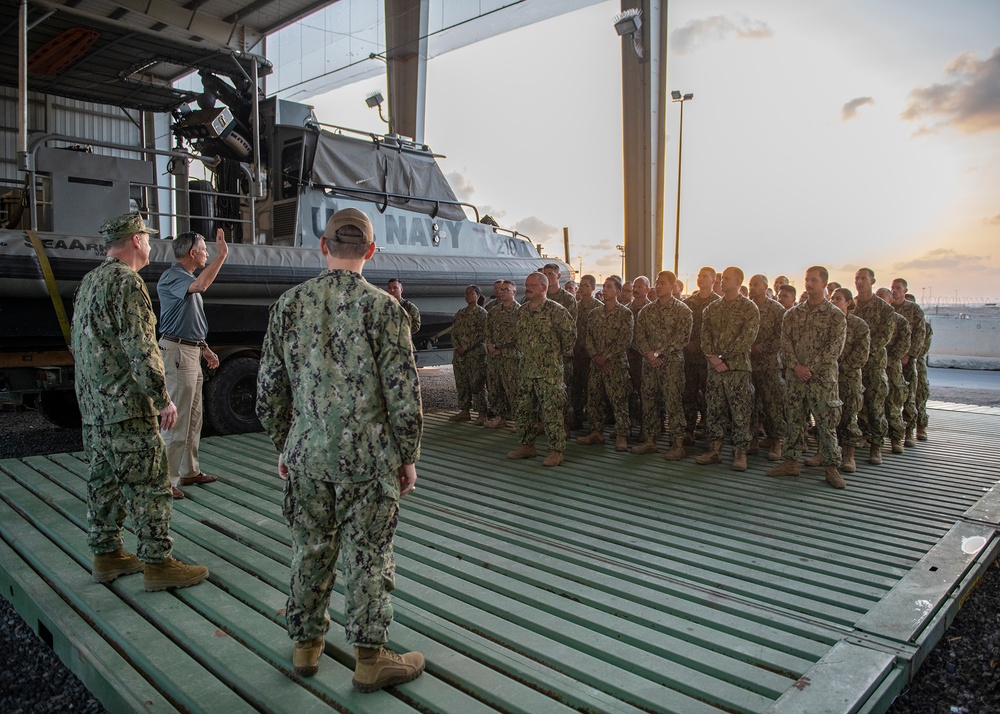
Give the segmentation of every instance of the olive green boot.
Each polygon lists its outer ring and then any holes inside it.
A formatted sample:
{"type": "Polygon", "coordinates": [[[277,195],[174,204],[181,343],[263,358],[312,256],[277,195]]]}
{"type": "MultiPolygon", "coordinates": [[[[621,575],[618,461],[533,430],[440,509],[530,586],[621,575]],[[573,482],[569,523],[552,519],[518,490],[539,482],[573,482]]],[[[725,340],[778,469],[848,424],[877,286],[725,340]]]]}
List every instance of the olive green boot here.
{"type": "Polygon", "coordinates": [[[356,667],[352,683],[355,689],[365,693],[376,691],[385,687],[408,682],[418,677],[425,670],[425,659],[421,653],[415,652],[400,655],[383,647],[375,648],[355,647],[356,667]]]}
{"type": "Polygon", "coordinates": [[[132,574],[142,571],[145,564],[134,555],[119,548],[116,552],[96,554],[93,561],[92,576],[93,581],[97,583],[110,582],[121,576],[132,574]]]}

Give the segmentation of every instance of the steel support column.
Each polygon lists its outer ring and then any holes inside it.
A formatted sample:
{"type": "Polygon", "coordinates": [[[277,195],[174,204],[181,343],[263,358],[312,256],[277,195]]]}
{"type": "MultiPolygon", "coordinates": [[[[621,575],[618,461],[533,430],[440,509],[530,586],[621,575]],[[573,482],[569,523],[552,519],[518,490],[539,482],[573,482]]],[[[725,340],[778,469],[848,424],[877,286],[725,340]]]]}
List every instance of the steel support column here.
{"type": "Polygon", "coordinates": [[[667,67],[667,0],[621,0],[622,11],[641,10],[641,28],[634,41],[629,35],[622,38],[623,137],[625,266],[627,279],[647,274],[652,280],[663,265],[663,227],[666,87],[667,67]],[[637,53],[635,43],[641,48],[642,58],[637,53]]]}
{"type": "Polygon", "coordinates": [[[420,144],[424,142],[428,16],[429,0],[385,0],[386,34],[386,51],[390,132],[411,138],[420,144]]]}

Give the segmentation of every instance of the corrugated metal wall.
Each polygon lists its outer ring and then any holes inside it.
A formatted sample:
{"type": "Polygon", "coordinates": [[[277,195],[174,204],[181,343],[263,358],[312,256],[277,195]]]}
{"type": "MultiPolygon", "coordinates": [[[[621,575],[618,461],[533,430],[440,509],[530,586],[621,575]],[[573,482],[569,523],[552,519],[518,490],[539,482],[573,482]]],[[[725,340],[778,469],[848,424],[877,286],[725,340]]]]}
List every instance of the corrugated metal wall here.
{"type": "MultiPolygon", "coordinates": [[[[84,141],[102,141],[140,147],[140,115],[135,111],[126,112],[115,107],[29,93],[28,132],[41,132],[62,134],[78,137],[84,141]]],[[[17,138],[19,123],[17,93],[16,89],[0,87],[0,174],[4,185],[19,181],[16,162],[17,138]]],[[[118,151],[94,147],[96,153],[141,158],[138,152],[118,151]]]]}

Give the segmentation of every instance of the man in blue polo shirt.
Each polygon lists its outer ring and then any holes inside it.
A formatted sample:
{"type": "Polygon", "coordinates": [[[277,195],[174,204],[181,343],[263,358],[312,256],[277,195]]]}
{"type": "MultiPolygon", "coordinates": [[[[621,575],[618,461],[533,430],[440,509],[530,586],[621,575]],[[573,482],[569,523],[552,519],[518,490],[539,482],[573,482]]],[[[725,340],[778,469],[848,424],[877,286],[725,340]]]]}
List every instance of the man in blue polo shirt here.
{"type": "Polygon", "coordinates": [[[157,285],[160,308],[159,328],[162,334],[159,343],[165,367],[167,391],[177,408],[177,422],[173,430],[161,432],[165,443],[172,494],[176,500],[185,497],[179,487],[215,482],[217,477],[204,474],[200,469],[198,456],[202,418],[202,398],[203,376],[201,366],[203,358],[211,369],[218,368],[219,358],[206,344],[208,327],[201,296],[213,283],[228,255],[228,249],[223,230],[219,227],[216,234],[217,257],[207,268],[208,252],[204,237],[194,232],[181,233],[174,240],[175,263],[163,273],[157,285]],[[195,278],[194,271],[202,268],[201,273],[195,278]]]}

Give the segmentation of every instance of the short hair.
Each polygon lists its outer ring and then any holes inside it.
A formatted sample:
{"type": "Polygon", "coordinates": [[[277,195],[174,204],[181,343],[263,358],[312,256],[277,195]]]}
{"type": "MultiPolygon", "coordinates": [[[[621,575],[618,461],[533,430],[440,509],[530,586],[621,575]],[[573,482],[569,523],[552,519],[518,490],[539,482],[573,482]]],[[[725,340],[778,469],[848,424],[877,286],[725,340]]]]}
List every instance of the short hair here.
{"type": "Polygon", "coordinates": [[[844,287],[839,287],[833,291],[833,294],[838,294],[845,298],[849,310],[853,309],[854,305],[854,298],[852,292],[848,288],[844,287]]]}
{"type": "Polygon", "coordinates": [[[908,285],[907,281],[903,278],[898,277],[892,280],[893,283],[899,282],[903,285],[904,289],[908,289],[908,285]]]}
{"type": "Polygon", "coordinates": [[[509,286],[512,290],[516,292],[517,287],[514,281],[505,279],[500,281],[502,286],[509,286]]]}
{"type": "Polygon", "coordinates": [[[784,283],[779,289],[778,293],[785,292],[790,293],[793,300],[796,298],[797,291],[795,287],[789,283],[784,283]]]}
{"type": "Polygon", "coordinates": [[[867,272],[869,275],[871,280],[873,281],[876,279],[875,272],[871,268],[865,267],[860,267],[857,272],[859,273],[863,271],[867,272]]]}
{"type": "Polygon", "coordinates": [[[201,234],[189,231],[181,233],[174,238],[173,245],[173,250],[175,258],[182,258],[189,254],[199,240],[205,240],[201,234]]]}
{"type": "Polygon", "coordinates": [[[739,267],[733,266],[728,266],[725,270],[733,271],[737,274],[739,282],[742,284],[745,276],[743,271],[739,267]]]}
{"type": "Polygon", "coordinates": [[[770,284],[766,275],[758,273],[750,277],[751,282],[755,278],[759,278],[770,288],[770,284]]]}
{"type": "Polygon", "coordinates": [[[663,276],[667,276],[669,282],[674,283],[677,281],[677,277],[672,271],[668,270],[664,270],[657,273],[657,278],[663,276]]]}
{"type": "Polygon", "coordinates": [[[122,235],[105,242],[105,249],[108,251],[113,251],[125,249],[130,243],[131,239],[134,235],[141,235],[138,233],[133,233],[126,235],[122,235]]]}
{"type": "Polygon", "coordinates": [[[543,266],[542,270],[548,269],[555,270],[556,272],[561,274],[561,267],[556,263],[548,263],[543,266]]]}
{"type": "Polygon", "coordinates": [[[648,286],[651,284],[649,279],[646,275],[638,276],[632,280],[633,288],[636,281],[643,281],[648,286]]]}
{"type": "Polygon", "coordinates": [[[699,273],[706,271],[712,274],[714,279],[714,276],[718,274],[717,273],[715,269],[711,267],[707,266],[703,266],[699,271],[699,273]]]}
{"type": "MultiPolygon", "coordinates": [[[[327,238],[322,235],[321,240],[325,241],[329,255],[335,258],[352,260],[364,258],[368,250],[372,243],[343,242],[327,238]]],[[[340,234],[355,237],[363,237],[364,233],[359,229],[350,225],[346,225],[337,229],[340,234]]]]}
{"type": "Polygon", "coordinates": [[[398,283],[402,286],[402,283],[400,279],[396,277],[392,278],[387,281],[387,286],[389,286],[393,283],[398,283]]]}
{"type": "Polygon", "coordinates": [[[596,286],[596,280],[595,276],[590,274],[585,274],[587,275],[583,275],[580,279],[581,283],[586,280],[588,280],[596,286]]]}
{"type": "Polygon", "coordinates": [[[605,282],[612,281],[616,286],[616,287],[619,292],[623,289],[623,281],[618,275],[612,275],[605,279],[605,282]]]}
{"type": "Polygon", "coordinates": [[[503,279],[496,279],[493,284],[496,285],[504,283],[506,281],[503,279]]]}
{"type": "Polygon", "coordinates": [[[904,299],[912,302],[917,305],[917,302],[914,295],[910,293],[906,293],[904,296],[904,299]]]}
{"type": "Polygon", "coordinates": [[[839,282],[833,281],[828,281],[827,286],[828,290],[831,292],[843,286],[839,282]],[[832,288],[829,286],[833,286],[832,288]]]}
{"type": "Polygon", "coordinates": [[[536,271],[529,274],[525,279],[526,284],[529,278],[534,277],[539,280],[547,289],[548,285],[548,277],[542,271],[536,271]]]}
{"type": "Polygon", "coordinates": [[[827,269],[823,266],[814,265],[806,269],[806,274],[813,273],[813,272],[818,273],[822,281],[826,284],[829,279],[829,273],[827,269]]]}

